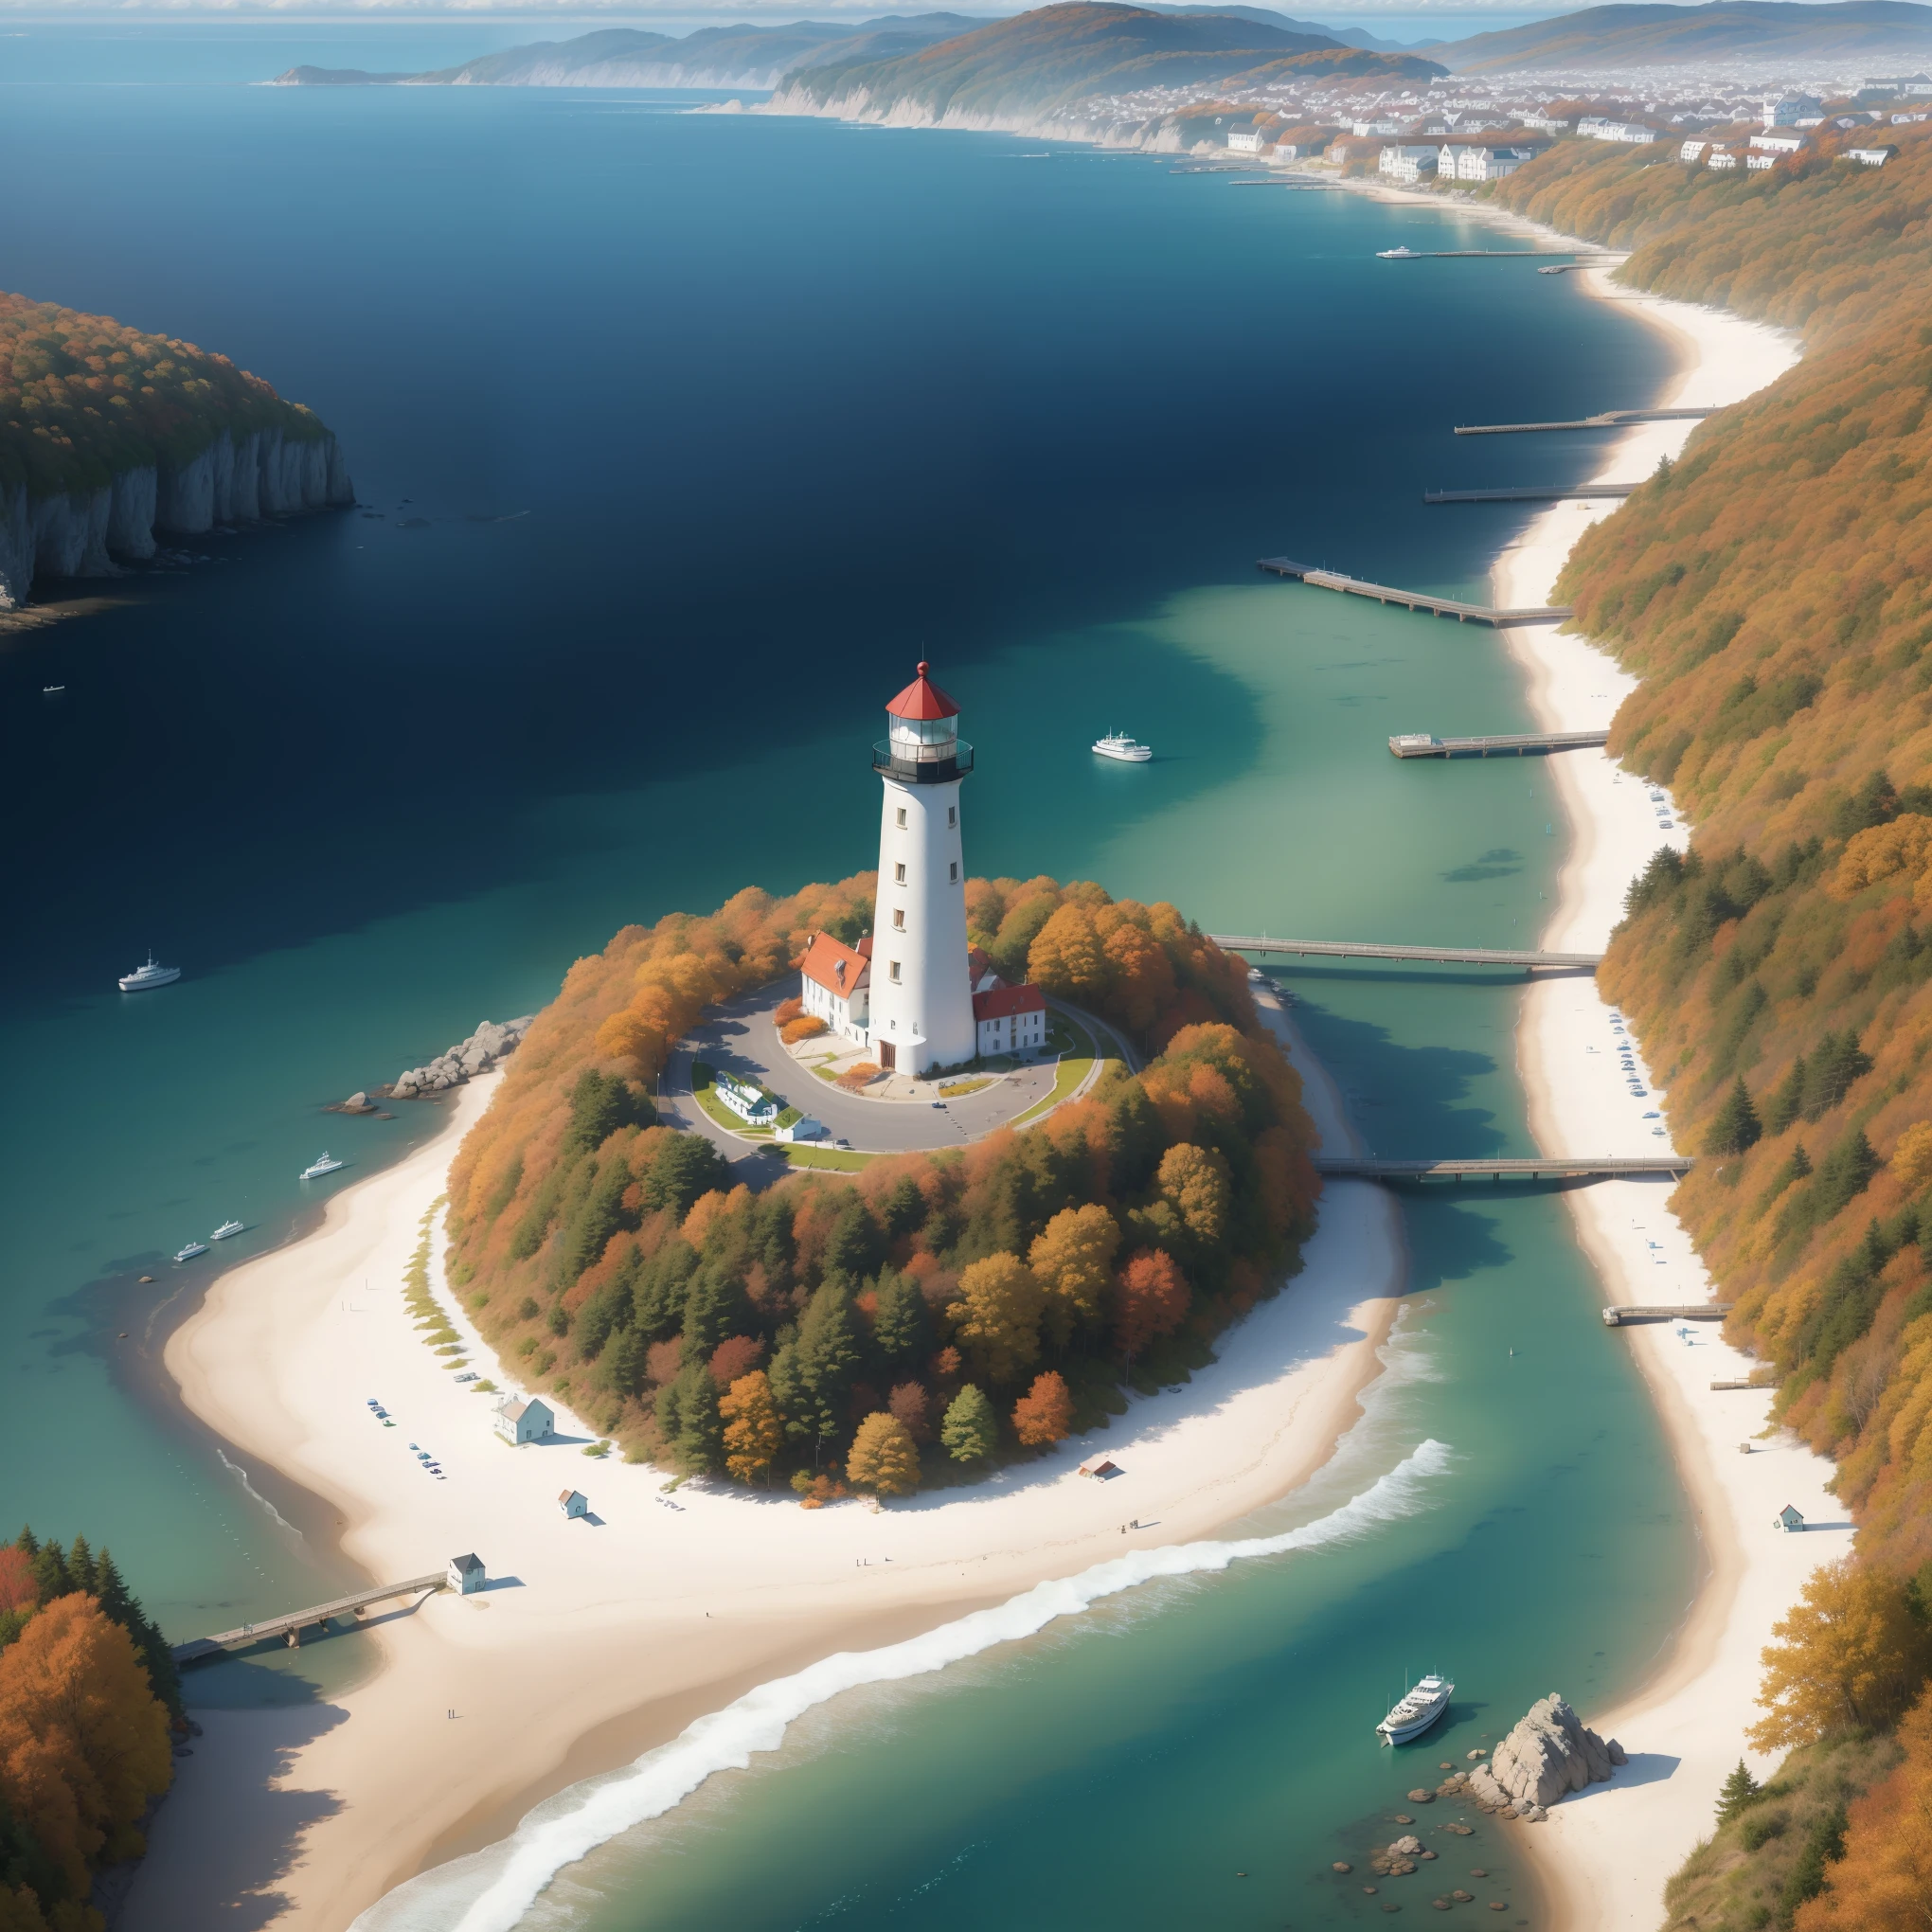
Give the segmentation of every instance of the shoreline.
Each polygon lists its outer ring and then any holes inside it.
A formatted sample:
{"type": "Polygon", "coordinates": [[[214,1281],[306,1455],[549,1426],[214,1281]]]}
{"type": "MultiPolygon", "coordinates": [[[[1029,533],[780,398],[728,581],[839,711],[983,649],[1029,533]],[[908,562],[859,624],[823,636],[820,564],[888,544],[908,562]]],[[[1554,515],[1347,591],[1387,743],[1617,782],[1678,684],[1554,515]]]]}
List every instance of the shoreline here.
{"type": "MultiPolygon", "coordinates": [[[[466,1391],[411,1327],[401,1279],[463,1134],[487,1104],[498,1075],[462,1088],[440,1131],[393,1167],[332,1196],[317,1230],[219,1276],[168,1341],[165,1361],[191,1415],[339,1515],[341,1555],[374,1577],[415,1574],[474,1548],[493,1581],[478,1597],[439,1596],[368,1621],[380,1655],[374,1673],[341,1693],[295,1709],[197,1709],[206,1734],[161,1812],[121,1922],[125,1932],[199,1932],[244,1897],[266,1924],[337,1932],[398,1886],[444,1862],[505,1841],[534,1806],[587,1778],[621,1768],[746,1692],[838,1654],[900,1644],[1123,1556],[1155,1562],[1294,1494],[1329,1461],[1360,1415],[1398,1309],[1405,1261],[1393,1204],[1371,1183],[1331,1183],[1300,1272],[1224,1337],[1221,1359],[1180,1389],[1136,1401],[1111,1426],[975,1484],[875,1509],[856,1501],[807,1512],[784,1497],[696,1480],[665,1496],[663,1470],[580,1457],[590,1436],[559,1404],[559,1441],[512,1451],[492,1437],[490,1403],[466,1391]],[[1077,1463],[1104,1445],[1127,1472],[1109,1485],[1077,1478],[1077,1463]],[[564,1522],[555,1503],[560,1485],[588,1492],[595,1522],[564,1522]],[[436,1450],[449,1480],[429,1477],[403,1444],[436,1450]],[[367,1398],[380,1397],[400,1426],[385,1431],[368,1416],[367,1398]],[[372,1284],[353,1304],[339,1294],[345,1277],[372,1284]]],[[[1327,1145],[1351,1144],[1339,1096],[1265,988],[1260,1004],[1303,1076],[1308,1109],[1327,1145]]],[[[475,1341],[437,1259],[432,1285],[466,1340],[475,1341]]]]}
{"type": "MultiPolygon", "coordinates": [[[[1694,1520],[1700,1571],[1684,1617],[1663,1648],[1608,1710],[1579,1713],[1603,1735],[1617,1735],[1642,1776],[1590,1787],[1551,1808],[1547,1827],[1519,1834],[1565,1932],[1650,1932],[1664,1920],[1663,1887],[1709,1829],[1721,1782],[1741,1755],[1761,1777],[1780,1760],[1746,1749],[1742,1732],[1755,1719],[1760,1651],[1814,1568],[1849,1549],[1852,1528],[1827,1489],[1834,1466],[1783,1431],[1766,1439],[1772,1391],[1712,1391],[1710,1381],[1746,1378],[1757,1365],[1716,1335],[1653,1324],[1606,1332],[1602,1345],[1633,1351],[1694,1520]],[[1771,1518],[1789,1500],[1810,1518],[1812,1532],[1799,1539],[1775,1533],[1771,1518]]],[[[1612,1014],[1591,980],[1549,978],[1526,989],[1518,1027],[1518,1059],[1535,1143],[1548,1154],[1654,1151],[1652,1092],[1634,1101],[1615,1075],[1612,1014]]],[[[1620,915],[1622,891],[1659,844],[1688,845],[1683,820],[1668,804],[1669,831],[1648,795],[1657,791],[1595,750],[1557,755],[1553,780],[1573,836],[1540,945],[1555,950],[1601,950],[1620,915]]],[[[1715,1290],[1668,1203],[1673,1182],[1612,1181],[1565,1192],[1579,1241],[1611,1301],[1708,1300],[1715,1290]]],[[[1737,402],[1775,380],[1798,360],[1791,337],[1720,311],[1610,287],[1600,269],[1578,271],[1588,295],[1625,304],[1674,343],[1680,367],[1656,405],[1737,402]]],[[[1505,633],[1539,727],[1553,730],[1604,727],[1637,682],[1588,639],[1540,627],[1505,633]]],[[[1547,509],[1498,556],[1492,578],[1496,603],[1545,603],[1576,540],[1615,505],[1571,502],[1547,509]]],[[[1607,443],[1598,480],[1646,477],[1664,455],[1675,458],[1695,423],[1634,425],[1607,443]]],[[[1520,232],[1552,233],[1512,214],[1520,232]]]]}

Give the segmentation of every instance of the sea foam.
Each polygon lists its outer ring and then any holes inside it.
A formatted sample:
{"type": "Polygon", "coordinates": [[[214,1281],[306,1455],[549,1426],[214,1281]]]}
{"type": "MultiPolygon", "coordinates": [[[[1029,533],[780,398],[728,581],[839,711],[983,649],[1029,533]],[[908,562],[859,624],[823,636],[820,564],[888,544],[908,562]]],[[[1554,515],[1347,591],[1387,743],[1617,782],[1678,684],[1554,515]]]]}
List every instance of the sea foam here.
{"type": "Polygon", "coordinates": [[[778,1750],[794,1720],[847,1690],[934,1673],[1002,1644],[1031,1637],[1054,1622],[1144,1583],[1226,1569],[1238,1562],[1315,1549],[1351,1539],[1417,1512],[1427,1479],[1447,1471],[1449,1447],[1431,1438],[1360,1493],[1315,1521],[1270,1536],[1181,1544],[1132,1551],[1067,1578],[1045,1582],[992,1608],[973,1613],[913,1638],[873,1650],[832,1655],[792,1675],[762,1684],[611,1776],[574,1786],[532,1809],[505,1842],[431,1870],[399,1887],[359,1916],[350,1932],[510,1932],[560,1871],[624,1831],[671,1811],[719,1770],[748,1768],[754,1754],[778,1750]]]}

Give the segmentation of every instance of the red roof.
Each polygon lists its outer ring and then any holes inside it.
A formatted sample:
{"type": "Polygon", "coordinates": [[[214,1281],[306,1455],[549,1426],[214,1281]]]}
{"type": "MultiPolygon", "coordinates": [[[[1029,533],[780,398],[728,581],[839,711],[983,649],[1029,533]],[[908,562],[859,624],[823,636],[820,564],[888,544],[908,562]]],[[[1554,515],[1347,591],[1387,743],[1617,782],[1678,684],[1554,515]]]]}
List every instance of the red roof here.
{"type": "Polygon", "coordinates": [[[814,935],[800,963],[803,974],[840,998],[850,999],[857,989],[868,983],[869,962],[864,956],[821,931],[814,935]]]}
{"type": "Polygon", "coordinates": [[[960,708],[947,694],[928,679],[928,663],[922,661],[918,664],[916,679],[897,695],[886,707],[889,715],[908,720],[930,721],[957,716],[960,708]]]}
{"type": "Polygon", "coordinates": [[[1024,1012],[1044,1011],[1046,1003],[1040,989],[1030,984],[1015,987],[1003,987],[974,994],[973,1007],[976,1023],[1024,1012]]]}

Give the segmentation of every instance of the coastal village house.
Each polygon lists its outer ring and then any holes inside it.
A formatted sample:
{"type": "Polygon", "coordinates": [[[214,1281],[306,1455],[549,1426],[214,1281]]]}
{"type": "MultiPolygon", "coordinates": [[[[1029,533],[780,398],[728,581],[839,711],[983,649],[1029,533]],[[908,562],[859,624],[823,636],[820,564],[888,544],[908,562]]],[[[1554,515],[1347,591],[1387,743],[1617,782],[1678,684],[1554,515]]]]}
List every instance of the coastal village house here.
{"type": "Polygon", "coordinates": [[[1477,182],[1487,182],[1505,178],[1533,157],[1536,151],[1530,148],[1505,148],[1465,145],[1459,148],[1444,146],[1439,158],[1438,178],[1477,182]]]}
{"type": "Polygon", "coordinates": [[[1802,1531],[1805,1528],[1805,1519],[1794,1506],[1788,1504],[1780,1510],[1774,1525],[1786,1532],[1802,1531]]]}
{"type": "Polygon", "coordinates": [[[1044,1047],[1046,1035],[1046,1003],[1038,989],[1029,985],[1012,987],[1002,985],[974,994],[973,1006],[980,1055],[1034,1053],[1044,1047]]]}
{"type": "Polygon", "coordinates": [[[487,1579],[485,1565],[474,1552],[451,1557],[446,1566],[445,1579],[447,1587],[459,1594],[472,1594],[483,1588],[487,1579]]]}
{"type": "Polygon", "coordinates": [[[583,1494],[573,1489],[566,1489],[561,1493],[558,1499],[561,1512],[566,1519],[579,1519],[586,1517],[589,1512],[589,1503],[583,1494]]]}
{"type": "Polygon", "coordinates": [[[541,1441],[550,1435],[554,1425],[554,1414],[541,1399],[508,1397],[496,1406],[495,1428],[501,1440],[517,1446],[541,1441]]]}
{"type": "Polygon", "coordinates": [[[1412,185],[1437,172],[1438,151],[1434,146],[1390,145],[1382,149],[1377,170],[1382,177],[1402,184],[1412,185]]]}
{"type": "Polygon", "coordinates": [[[1715,146],[1710,149],[1707,165],[1714,171],[1735,171],[1740,165],[1737,152],[1732,150],[1715,146]]]}
{"type": "Polygon", "coordinates": [[[782,1101],[763,1088],[728,1074],[718,1074],[714,1080],[713,1092],[722,1104],[752,1126],[767,1127],[774,1124],[782,1108],[782,1101]]]}
{"type": "Polygon", "coordinates": [[[1263,152],[1264,141],[1261,129],[1231,129],[1226,138],[1227,150],[1236,153],[1258,154],[1263,152]]]}
{"type": "Polygon", "coordinates": [[[1882,147],[1852,149],[1845,151],[1845,157],[1867,167],[1881,167],[1899,151],[1889,144],[1882,147]]]}
{"type": "Polygon", "coordinates": [[[1806,144],[1803,134],[1788,127],[1780,127],[1749,136],[1749,147],[1754,151],[1770,153],[1775,156],[1794,154],[1801,152],[1806,144]]]}
{"type": "Polygon", "coordinates": [[[864,1047],[869,1034],[868,997],[871,937],[864,938],[854,949],[821,932],[814,935],[801,962],[803,1011],[823,1019],[830,1030],[864,1047]]]}

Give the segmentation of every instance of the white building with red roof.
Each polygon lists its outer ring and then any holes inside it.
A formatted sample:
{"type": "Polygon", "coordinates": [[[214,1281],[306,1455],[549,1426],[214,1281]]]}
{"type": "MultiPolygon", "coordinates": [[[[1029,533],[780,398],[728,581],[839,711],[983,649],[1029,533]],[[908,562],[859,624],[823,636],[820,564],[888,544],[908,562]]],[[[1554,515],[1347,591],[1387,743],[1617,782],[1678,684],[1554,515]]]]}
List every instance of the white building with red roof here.
{"type": "Polygon", "coordinates": [[[814,935],[801,960],[801,1002],[805,1011],[822,1018],[830,1030],[865,1047],[869,1041],[869,986],[871,938],[862,939],[857,948],[850,947],[822,931],[814,935]]]}
{"type": "Polygon", "coordinates": [[[1046,1042],[1046,1001],[1039,989],[1031,985],[1012,987],[998,983],[996,975],[994,986],[973,995],[972,1005],[975,1024],[978,1052],[982,1055],[1029,1053],[1043,1049],[1046,1042]]]}

